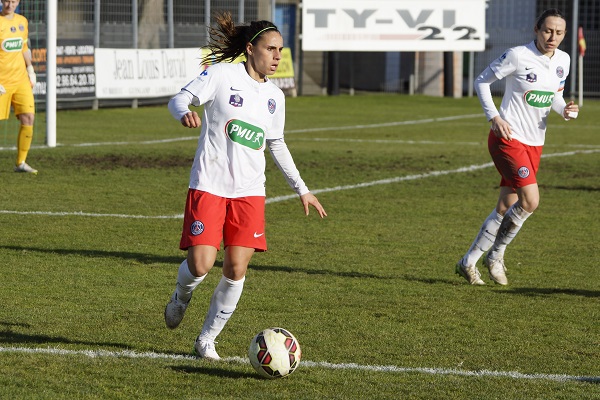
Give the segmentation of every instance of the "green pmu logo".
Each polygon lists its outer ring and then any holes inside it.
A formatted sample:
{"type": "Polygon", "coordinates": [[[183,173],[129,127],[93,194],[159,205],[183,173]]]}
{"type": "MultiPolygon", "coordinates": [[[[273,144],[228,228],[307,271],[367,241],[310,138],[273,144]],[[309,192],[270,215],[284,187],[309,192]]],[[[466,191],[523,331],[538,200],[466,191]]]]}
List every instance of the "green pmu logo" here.
{"type": "Polygon", "coordinates": [[[228,121],[225,127],[225,130],[228,136],[232,141],[255,150],[258,150],[262,148],[264,144],[264,137],[265,135],[262,129],[248,123],[235,119],[228,121]]]}
{"type": "Polygon", "coordinates": [[[525,101],[531,106],[538,108],[545,108],[551,106],[555,95],[554,92],[542,91],[533,90],[525,93],[524,96],[525,101]]]}
{"type": "Polygon", "coordinates": [[[23,39],[21,38],[7,38],[9,39],[5,39],[2,43],[2,49],[7,52],[17,52],[22,50],[23,46],[23,39]]]}

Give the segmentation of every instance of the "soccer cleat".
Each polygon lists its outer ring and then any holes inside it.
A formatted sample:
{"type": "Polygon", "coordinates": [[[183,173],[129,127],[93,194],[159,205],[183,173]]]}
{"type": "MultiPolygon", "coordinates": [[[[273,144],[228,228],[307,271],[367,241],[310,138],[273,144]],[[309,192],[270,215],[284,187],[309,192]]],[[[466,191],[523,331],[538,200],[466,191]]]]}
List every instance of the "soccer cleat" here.
{"type": "Polygon", "coordinates": [[[481,275],[477,267],[473,265],[469,266],[464,266],[461,258],[456,265],[455,272],[466,279],[471,285],[485,285],[485,282],[481,279],[481,275]]]}
{"type": "Polygon", "coordinates": [[[38,173],[38,171],[27,164],[28,163],[23,162],[17,166],[15,166],[14,171],[17,172],[22,172],[36,174],[38,173]]]}
{"type": "Polygon", "coordinates": [[[174,292],[171,297],[170,301],[168,303],[165,308],[164,315],[166,326],[171,329],[177,328],[181,322],[185,314],[189,301],[185,303],[178,301],[176,292],[174,292]]]}
{"type": "Polygon", "coordinates": [[[197,357],[216,361],[221,359],[216,351],[215,346],[215,342],[204,338],[201,339],[199,335],[195,341],[194,348],[194,353],[197,357]]]}
{"type": "Polygon", "coordinates": [[[504,260],[502,258],[498,259],[493,259],[488,256],[486,256],[483,261],[483,264],[488,268],[489,274],[490,279],[496,283],[502,285],[507,285],[508,281],[506,275],[507,270],[504,264],[504,260]]]}

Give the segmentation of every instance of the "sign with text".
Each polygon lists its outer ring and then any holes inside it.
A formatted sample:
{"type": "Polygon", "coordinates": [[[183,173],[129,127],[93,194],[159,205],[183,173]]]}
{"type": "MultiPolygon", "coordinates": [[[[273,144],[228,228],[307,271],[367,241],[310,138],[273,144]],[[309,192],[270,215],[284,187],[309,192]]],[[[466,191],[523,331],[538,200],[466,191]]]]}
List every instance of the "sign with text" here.
{"type": "Polygon", "coordinates": [[[96,97],[100,99],[151,98],[155,97],[172,96],[180,91],[183,86],[193,79],[201,72],[200,61],[200,50],[187,48],[171,49],[122,49],[96,48],[96,97]]]}
{"type": "MultiPolygon", "coordinates": [[[[202,56],[209,54],[207,49],[188,48],[168,49],[121,49],[97,48],[95,62],[96,94],[97,99],[117,99],[167,97],[175,95],[189,82],[197,77],[206,67],[200,65],[202,56]]],[[[289,48],[284,48],[280,64],[277,73],[271,77],[274,83],[283,89],[295,87],[294,74],[291,53],[289,48]]],[[[245,57],[240,57],[233,62],[242,62],[245,57]]]]}
{"type": "MultiPolygon", "coordinates": [[[[57,99],[62,100],[70,99],[74,100],[94,98],[95,94],[94,47],[92,41],[72,39],[62,39],[57,42],[56,53],[56,89],[57,99]]],[[[38,78],[35,86],[33,90],[35,96],[45,96],[46,92],[46,81],[47,73],[45,41],[39,40],[32,43],[31,51],[32,53],[32,62],[38,78]]]]}
{"type": "Polygon", "coordinates": [[[367,2],[363,0],[303,0],[302,49],[308,51],[483,51],[485,47],[485,0],[463,0],[459,1],[437,0],[375,0],[367,2]]]}

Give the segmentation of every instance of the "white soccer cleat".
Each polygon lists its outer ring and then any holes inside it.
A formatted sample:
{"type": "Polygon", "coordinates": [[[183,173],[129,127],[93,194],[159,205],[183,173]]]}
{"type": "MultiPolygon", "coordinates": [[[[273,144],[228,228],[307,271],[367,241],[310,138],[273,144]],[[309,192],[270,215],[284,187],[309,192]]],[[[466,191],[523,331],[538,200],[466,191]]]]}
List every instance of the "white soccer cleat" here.
{"type": "Polygon", "coordinates": [[[27,164],[28,163],[23,162],[22,163],[15,167],[14,170],[16,172],[20,172],[36,174],[38,173],[38,171],[27,164]]]}
{"type": "Polygon", "coordinates": [[[201,339],[199,335],[195,341],[194,348],[194,353],[197,357],[209,360],[217,361],[221,359],[216,351],[215,346],[215,342],[204,338],[201,339]]]}
{"type": "Polygon", "coordinates": [[[481,275],[477,267],[473,265],[469,266],[464,266],[461,258],[456,265],[455,272],[466,279],[471,285],[485,285],[485,282],[481,279],[481,275]]]}
{"type": "Polygon", "coordinates": [[[181,322],[185,314],[189,301],[185,303],[178,301],[176,292],[174,292],[171,297],[169,302],[165,308],[164,315],[166,326],[171,329],[177,328],[181,322]]]}
{"type": "Polygon", "coordinates": [[[504,264],[504,260],[502,258],[498,259],[493,259],[488,256],[486,256],[483,261],[483,264],[488,268],[489,274],[490,279],[496,283],[502,285],[507,285],[508,281],[506,275],[507,270],[504,264]]]}

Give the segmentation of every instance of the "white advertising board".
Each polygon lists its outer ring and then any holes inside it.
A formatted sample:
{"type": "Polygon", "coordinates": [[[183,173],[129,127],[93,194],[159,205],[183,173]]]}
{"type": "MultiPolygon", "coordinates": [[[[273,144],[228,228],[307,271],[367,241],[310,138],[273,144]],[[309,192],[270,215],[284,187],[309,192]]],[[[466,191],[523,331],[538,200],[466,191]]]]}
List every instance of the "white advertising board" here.
{"type": "Polygon", "coordinates": [[[413,0],[409,1],[403,0],[303,0],[302,18],[302,50],[309,51],[483,51],[485,47],[485,0],[413,0]]]}
{"type": "Polygon", "coordinates": [[[180,49],[158,49],[154,50],[140,49],[117,49],[95,48],[96,95],[98,99],[146,98],[172,96],[179,92],[183,86],[198,76],[202,69],[200,65],[201,50],[188,48],[180,49]]]}

